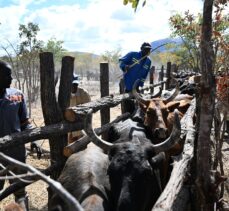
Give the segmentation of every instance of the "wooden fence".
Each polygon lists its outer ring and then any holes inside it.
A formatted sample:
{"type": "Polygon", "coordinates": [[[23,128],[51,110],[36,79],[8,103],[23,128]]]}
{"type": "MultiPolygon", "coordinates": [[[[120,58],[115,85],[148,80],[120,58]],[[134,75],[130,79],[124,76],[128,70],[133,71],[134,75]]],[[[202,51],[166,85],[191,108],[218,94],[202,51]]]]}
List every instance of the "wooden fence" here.
{"type": "MultiPolygon", "coordinates": [[[[74,58],[67,56],[62,59],[62,65],[58,101],[55,96],[54,73],[53,54],[46,52],[40,54],[41,84],[41,97],[43,114],[46,126],[26,131],[1,138],[0,139],[0,151],[10,147],[27,143],[36,140],[48,138],[50,146],[51,166],[59,162],[59,168],[54,169],[51,173],[50,178],[57,179],[62,169],[66,159],[63,155],[63,150],[67,143],[66,133],[72,131],[82,129],[84,128],[84,119],[89,110],[92,109],[94,113],[100,109],[101,115],[101,125],[105,126],[109,129],[110,119],[110,108],[118,105],[124,100],[132,98],[134,96],[130,93],[121,94],[113,96],[109,96],[109,68],[108,63],[101,63],[100,66],[101,75],[100,79],[101,95],[101,99],[70,108],[68,107],[69,103],[71,86],[71,82],[73,71],[74,58]]],[[[184,174],[189,170],[189,164],[193,154],[189,143],[194,141],[194,130],[187,134],[186,141],[189,145],[188,146],[189,150],[186,157],[182,156],[177,157],[174,169],[172,173],[171,180],[155,205],[155,210],[170,210],[175,207],[184,203],[184,201],[179,199],[180,194],[184,189],[184,174]],[[178,179],[175,175],[181,175],[178,179]]],[[[160,77],[161,82],[155,83],[153,79],[153,74],[156,67],[152,67],[150,74],[150,87],[152,93],[155,86],[169,87],[171,79],[172,65],[168,61],[166,72],[167,80],[163,82],[164,76],[164,67],[161,68],[160,77]]],[[[188,115],[189,119],[184,122],[184,128],[193,128],[192,125],[186,125],[187,121],[192,124],[191,120],[194,112],[194,105],[189,108],[188,115]]],[[[106,132],[101,127],[101,131],[106,132]]]]}

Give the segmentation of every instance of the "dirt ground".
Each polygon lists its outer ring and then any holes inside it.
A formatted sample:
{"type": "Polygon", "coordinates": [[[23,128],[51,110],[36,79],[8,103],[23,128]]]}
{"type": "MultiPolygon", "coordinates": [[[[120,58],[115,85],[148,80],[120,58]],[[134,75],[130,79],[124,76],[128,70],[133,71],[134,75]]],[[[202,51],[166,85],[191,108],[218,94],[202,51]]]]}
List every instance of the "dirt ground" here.
{"type": "MultiPolygon", "coordinates": [[[[30,211],[47,211],[48,194],[47,193],[47,185],[43,181],[39,181],[27,187],[26,189],[29,195],[29,201],[30,211]]],[[[35,167],[40,169],[44,169],[48,167],[50,163],[48,155],[46,154],[39,160],[37,159],[36,154],[28,154],[27,159],[27,163],[35,167]]],[[[229,138],[224,142],[222,151],[223,153],[223,159],[225,176],[229,177],[229,138]]],[[[35,122],[33,124],[39,127],[43,125],[43,118],[41,108],[39,104],[33,106],[32,113],[32,118],[35,122]]],[[[98,99],[100,98],[99,94],[99,86],[92,84],[86,86],[83,82],[82,86],[88,90],[91,94],[92,100],[98,99]]],[[[120,105],[113,108],[111,108],[111,121],[121,114],[121,109],[120,105]]],[[[100,112],[96,112],[93,117],[93,127],[100,127],[100,112]]],[[[0,202],[0,211],[2,211],[4,206],[15,199],[12,194],[10,196],[0,202]]],[[[229,178],[225,183],[225,197],[229,202],[229,178]]],[[[112,88],[109,92],[114,94],[118,93],[118,83],[112,84],[112,88]]],[[[47,149],[48,151],[49,147],[48,140],[41,140],[42,148],[47,149]]],[[[8,186],[7,182],[4,187],[8,186]]],[[[29,144],[25,145],[29,148],[29,144]]]]}

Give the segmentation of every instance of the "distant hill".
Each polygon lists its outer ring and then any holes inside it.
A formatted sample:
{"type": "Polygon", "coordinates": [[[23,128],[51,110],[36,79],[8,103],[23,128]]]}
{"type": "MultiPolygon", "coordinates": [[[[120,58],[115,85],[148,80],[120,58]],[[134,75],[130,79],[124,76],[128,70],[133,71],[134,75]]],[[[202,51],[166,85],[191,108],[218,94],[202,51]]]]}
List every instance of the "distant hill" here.
{"type": "Polygon", "coordinates": [[[76,57],[85,56],[85,55],[89,56],[93,58],[96,58],[101,57],[99,55],[87,52],[80,52],[76,51],[74,52],[68,52],[68,56],[70,53],[71,56],[76,57]]]}
{"type": "MultiPolygon", "coordinates": [[[[166,39],[162,39],[151,42],[152,48],[154,49],[161,45],[168,43],[179,45],[180,45],[184,42],[180,39],[182,38],[164,38],[166,39]]],[[[155,52],[165,52],[169,50],[167,48],[166,50],[166,45],[164,46],[163,46],[157,49],[155,52]]],[[[170,49],[171,52],[174,49],[170,49]]]]}

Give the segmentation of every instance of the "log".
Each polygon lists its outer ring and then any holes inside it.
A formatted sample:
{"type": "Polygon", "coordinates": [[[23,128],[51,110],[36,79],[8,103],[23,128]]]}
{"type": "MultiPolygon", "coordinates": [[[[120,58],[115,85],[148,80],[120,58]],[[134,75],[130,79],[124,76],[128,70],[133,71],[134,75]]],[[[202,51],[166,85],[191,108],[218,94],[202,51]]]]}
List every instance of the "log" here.
{"type": "MultiPolygon", "coordinates": [[[[66,120],[72,122],[74,122],[80,118],[84,117],[88,112],[91,108],[92,109],[94,114],[96,112],[99,110],[104,109],[102,108],[114,107],[121,103],[123,100],[130,99],[134,97],[132,94],[133,93],[126,93],[124,94],[108,96],[102,98],[95,101],[86,103],[84,104],[78,105],[74,107],[70,107],[66,109],[64,115],[66,120]]],[[[144,88],[143,90],[146,90],[150,88],[148,87],[155,87],[165,83],[165,81],[163,81],[155,85],[144,88]]]]}
{"type": "Polygon", "coordinates": [[[110,107],[114,107],[121,103],[124,100],[128,99],[133,98],[133,97],[132,93],[126,93],[124,94],[123,94],[115,96],[107,96],[95,101],[86,103],[84,104],[78,105],[74,107],[67,108],[64,115],[66,120],[71,122],[75,122],[77,119],[81,118],[87,114],[90,109],[92,109],[94,113],[101,109],[110,107]]]}
{"type": "Polygon", "coordinates": [[[1,151],[10,147],[19,145],[42,139],[47,139],[54,136],[64,135],[65,134],[72,131],[79,130],[83,129],[84,125],[83,122],[71,123],[64,121],[63,122],[46,126],[42,127],[39,127],[32,129],[20,132],[21,133],[16,133],[9,135],[0,138],[0,151],[1,151]]]}
{"type": "MultiPolygon", "coordinates": [[[[0,193],[0,201],[19,190],[37,181],[40,179],[38,176],[31,176],[29,175],[23,178],[25,179],[21,181],[16,181],[12,184],[11,184],[3,190],[0,193]],[[31,182],[28,182],[29,181],[31,182]]],[[[57,162],[54,166],[50,166],[46,169],[41,170],[37,169],[38,170],[42,173],[46,175],[47,176],[49,176],[54,169],[57,168],[57,164],[58,166],[57,162]]]]}
{"type": "MultiPolygon", "coordinates": [[[[71,123],[64,121],[63,122],[51,125],[36,128],[20,132],[21,133],[16,133],[9,135],[0,138],[0,151],[7,149],[10,147],[28,143],[37,140],[43,139],[47,139],[53,136],[63,135],[69,132],[83,129],[84,127],[83,121],[79,122],[71,123]]],[[[125,113],[110,123],[107,124],[100,128],[94,129],[100,134],[101,134],[105,131],[107,131],[114,122],[117,122],[123,119],[128,117],[130,115],[129,113],[125,113]]]]}
{"type": "Polygon", "coordinates": [[[7,156],[0,152],[0,161],[2,161],[2,160],[8,163],[16,166],[17,168],[25,170],[35,174],[42,180],[48,184],[53,190],[54,192],[58,194],[67,205],[69,211],[82,211],[84,210],[81,206],[79,202],[65,189],[60,183],[52,179],[36,169],[34,167],[16,160],[8,156],[7,156]]]}
{"type": "Polygon", "coordinates": [[[166,210],[173,210],[177,211],[181,210],[187,210],[186,207],[189,195],[189,191],[187,189],[184,185],[184,183],[187,179],[187,173],[190,168],[190,164],[194,154],[194,141],[196,132],[195,132],[193,123],[193,119],[195,112],[195,98],[191,104],[188,110],[184,116],[184,121],[182,117],[181,127],[184,132],[183,135],[186,133],[186,137],[183,152],[181,155],[174,157],[173,169],[169,180],[164,190],[155,204],[152,210],[154,211],[157,210],[163,211],[166,210]]]}
{"type": "MultiPolygon", "coordinates": [[[[56,100],[55,88],[54,79],[54,63],[53,54],[50,52],[43,52],[39,54],[40,60],[40,77],[41,87],[40,85],[41,93],[41,101],[42,109],[45,125],[57,124],[63,121],[63,113],[64,107],[68,104],[64,100],[66,101],[70,94],[66,94],[66,97],[63,98],[61,102],[61,107],[56,100]]],[[[66,161],[66,157],[63,154],[63,149],[67,144],[67,136],[65,133],[64,135],[54,136],[49,137],[50,155],[51,166],[56,162],[61,163],[60,168],[53,171],[50,176],[52,179],[56,180],[59,176],[64,165],[66,161]]],[[[73,60],[68,58],[63,58],[62,60],[62,66],[66,68],[67,64],[73,63],[73,60]],[[63,63],[67,63],[65,66],[63,63]]],[[[69,90],[67,86],[62,87],[62,92],[69,90]]],[[[66,73],[68,71],[74,72],[70,69],[74,66],[72,64],[70,68],[65,69],[66,73]]],[[[65,77],[72,77],[68,72],[65,77]]],[[[65,78],[66,82],[70,81],[70,78],[65,78]]],[[[51,197],[51,193],[49,191],[49,198],[51,197]]],[[[64,76],[61,76],[62,82],[64,77],[64,76]]]]}

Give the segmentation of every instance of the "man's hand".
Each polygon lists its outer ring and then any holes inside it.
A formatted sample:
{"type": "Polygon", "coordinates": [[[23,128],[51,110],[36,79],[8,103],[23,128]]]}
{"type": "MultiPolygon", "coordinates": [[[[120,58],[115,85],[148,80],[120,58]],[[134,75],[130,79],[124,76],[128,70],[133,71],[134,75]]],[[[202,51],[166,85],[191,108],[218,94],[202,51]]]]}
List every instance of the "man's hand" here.
{"type": "Polygon", "coordinates": [[[125,68],[125,72],[128,72],[130,68],[129,65],[126,65],[125,68]]]}

